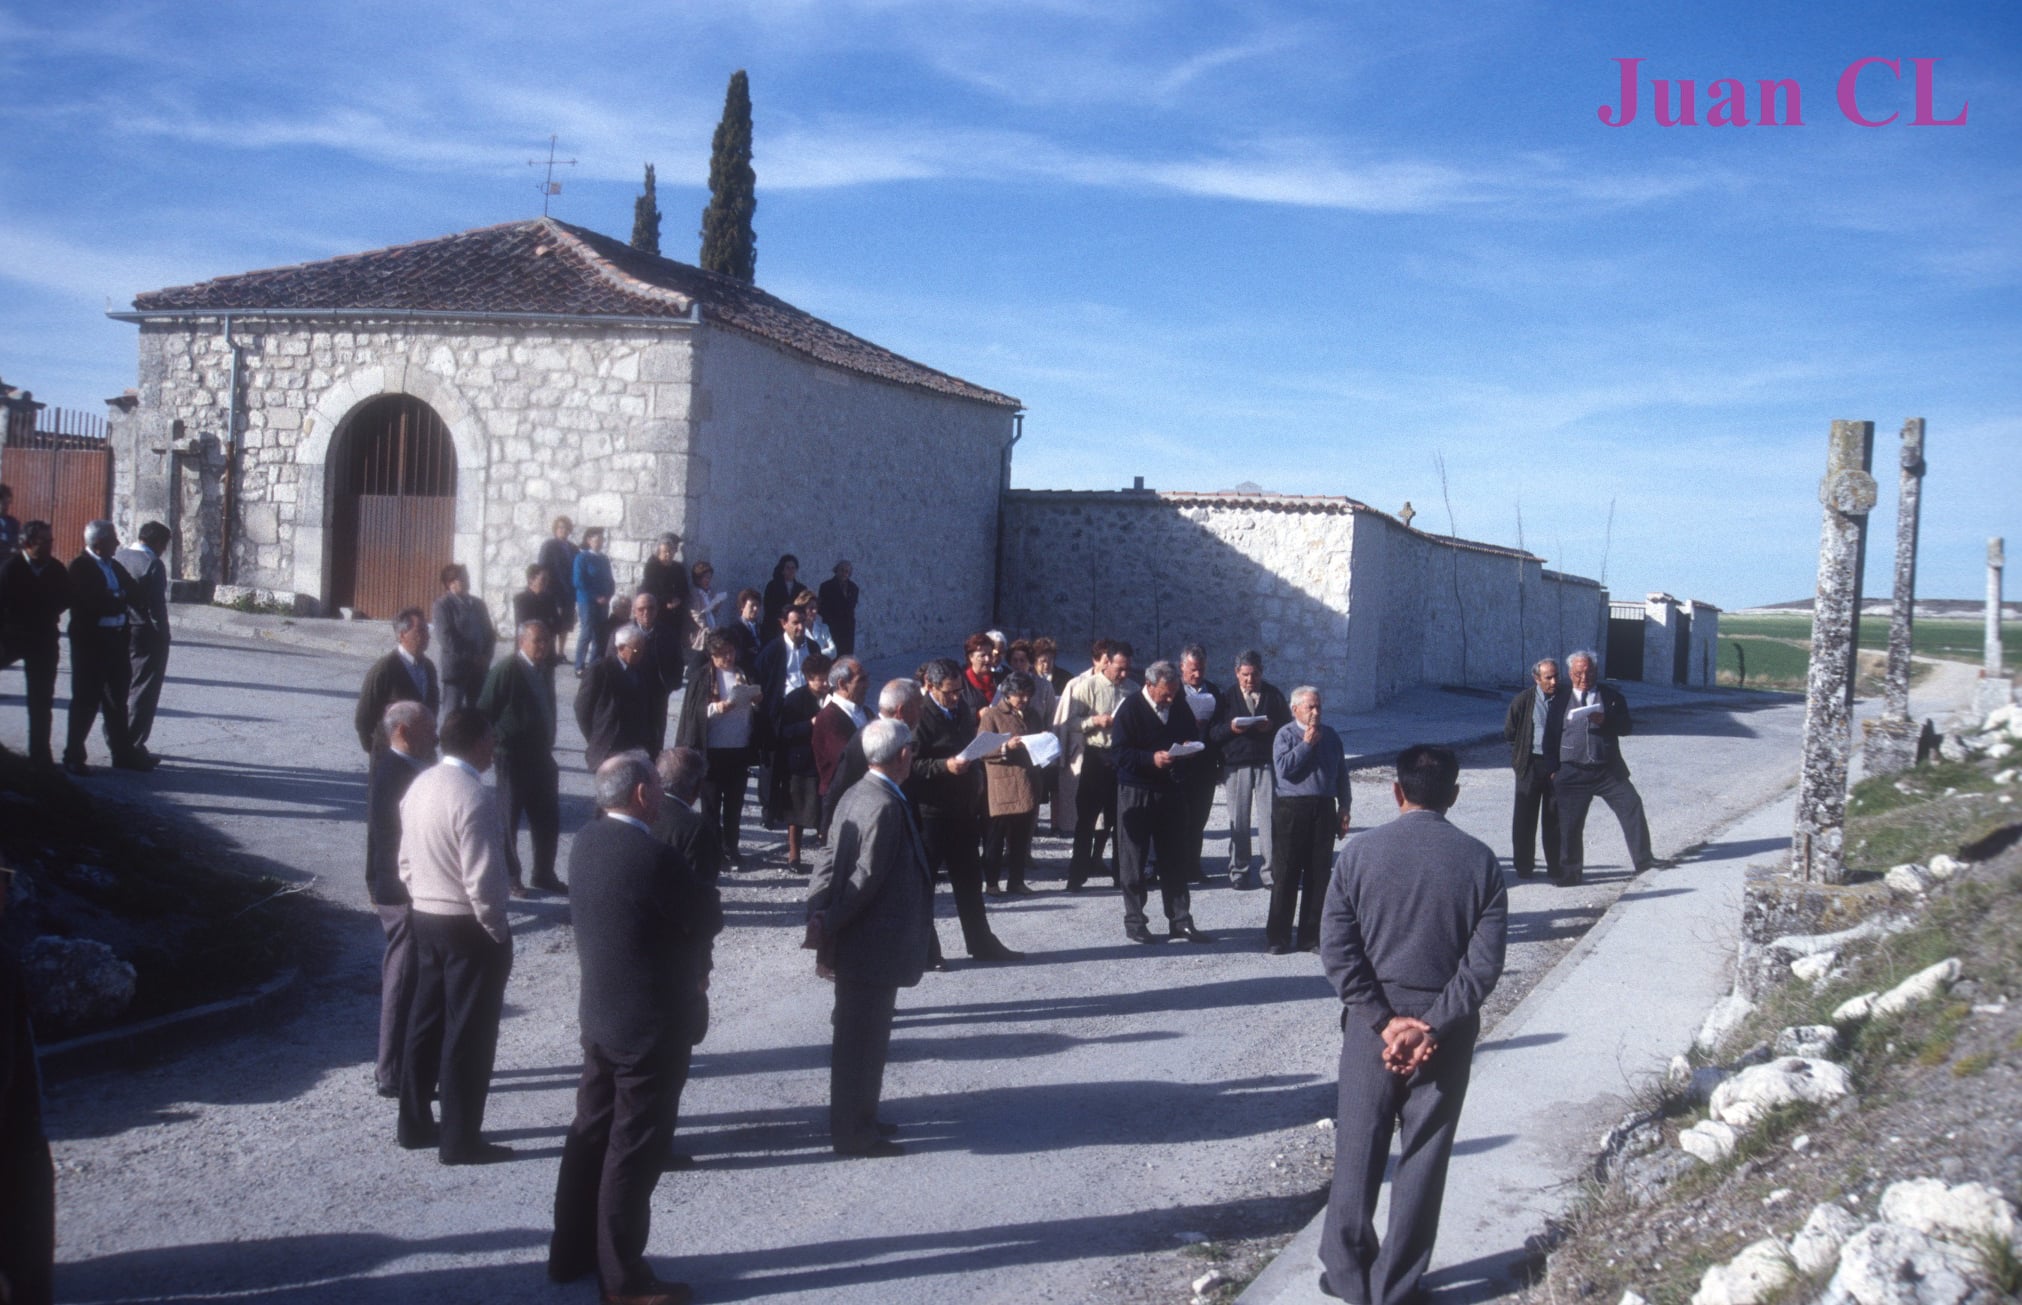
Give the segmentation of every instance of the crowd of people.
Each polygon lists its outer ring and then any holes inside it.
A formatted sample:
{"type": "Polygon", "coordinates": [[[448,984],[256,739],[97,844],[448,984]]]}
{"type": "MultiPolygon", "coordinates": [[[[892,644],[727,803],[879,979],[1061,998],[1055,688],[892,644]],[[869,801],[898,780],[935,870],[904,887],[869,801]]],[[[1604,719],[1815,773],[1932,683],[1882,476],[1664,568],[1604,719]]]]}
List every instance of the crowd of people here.
{"type": "MultiPolygon", "coordinates": [[[[513,949],[507,902],[535,892],[569,895],[579,966],[583,1078],[556,1185],[548,1274],[559,1283],[596,1273],[606,1301],[669,1305],[690,1292],[655,1276],[644,1259],[652,1193],[664,1171],[691,1163],[673,1141],[693,1047],[705,1037],[722,874],[746,865],[742,819],[754,776],[764,821],[785,831],[785,863],[809,874],[803,945],[834,992],[829,1132],[840,1157],[905,1154],[879,1103],[898,990],[945,966],[932,906],[937,879],[949,881],[966,953],[979,963],[1021,960],[992,930],[987,900],[1035,892],[1032,848],[1041,833],[1067,841],[1066,892],[1105,876],[1122,898],[1124,937],[1137,944],[1216,941],[1195,923],[1190,890],[1206,878],[1203,847],[1218,792],[1228,818],[1227,882],[1245,890],[1270,871],[1263,946],[1273,955],[1316,950],[1344,1005],[1339,1144],[1321,1287],[1349,1299],[1407,1299],[1426,1264],[1482,1004],[1500,975],[1506,907],[1497,857],[1443,818],[1458,792],[1454,753],[1421,745],[1397,758],[1397,818],[1350,841],[1350,759],[1315,687],[1276,688],[1256,650],[1236,657],[1226,689],[1211,680],[1203,647],[1139,668],[1129,642],[1098,638],[1078,674],[1060,665],[1057,643],[985,631],[876,690],[855,651],[858,590],[846,560],[815,593],[784,555],[764,588],[719,592],[709,563],[683,564],[678,536],[663,536],[622,603],[601,532],[558,518],[512,603],[513,642],[501,656],[494,621],[461,565],[444,566],[432,611],[409,607],[393,619],[394,647],[366,671],[353,722],[367,762],[366,888],[385,934],[376,1087],[397,1104],[395,1140],[457,1166],[512,1159],[482,1131],[513,949]],[[574,633],[575,713],[594,780],[596,815],[573,840],[566,882],[556,866],[561,818],[556,675],[574,633]],[[1388,1236],[1375,1238],[1372,1211],[1394,1129],[1406,1135],[1388,1236]],[[519,857],[522,820],[531,839],[531,869],[519,857]],[[1150,929],[1154,888],[1165,929],[1150,929]]],[[[64,765],[83,774],[85,740],[100,717],[115,766],[151,767],[147,741],[168,652],[164,526],[149,521],[124,551],[110,522],[91,522],[76,560],[57,564],[47,523],[30,521],[0,566],[0,636],[28,670],[31,754],[48,763],[58,616],[71,613],[73,695],[64,765]]],[[[1555,659],[1539,662],[1504,722],[1518,784],[1513,826],[1517,875],[1533,875],[1538,841],[1558,883],[1581,882],[1584,815],[1597,796],[1618,815],[1637,870],[1659,865],[1619,745],[1630,715],[1590,652],[1575,652],[1562,688],[1555,659]]]]}

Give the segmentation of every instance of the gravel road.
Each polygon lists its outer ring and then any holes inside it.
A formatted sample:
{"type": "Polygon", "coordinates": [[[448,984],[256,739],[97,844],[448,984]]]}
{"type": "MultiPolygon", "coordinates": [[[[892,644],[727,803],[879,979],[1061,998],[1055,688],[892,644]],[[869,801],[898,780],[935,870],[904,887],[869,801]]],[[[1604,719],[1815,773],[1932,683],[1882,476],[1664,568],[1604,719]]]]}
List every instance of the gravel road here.
{"type": "MultiPolygon", "coordinates": [[[[885,1099],[911,1153],[897,1161],[834,1161],[825,1134],[829,994],[798,947],[801,883],[772,860],[726,881],[727,930],[718,946],[712,1027],[684,1101],[682,1141],[700,1163],[660,1184],[651,1249],[663,1274],[695,1282],[700,1300],[1107,1301],[1185,1284],[1171,1253],[1187,1232],[1234,1238],[1293,1232],[1311,1212],[1315,1173],[1272,1166],[1290,1148],[1311,1152],[1314,1121],[1330,1112],[1337,1025],[1316,957],[1262,954],[1263,893],[1198,889],[1195,916],[1215,946],[1131,946],[1113,892],[1063,893],[1064,844],[1040,839],[1039,896],[991,906],[997,933],[1030,959],[1013,966],[968,965],[943,891],[940,928],[954,968],[902,994],[885,1099]]],[[[108,774],[89,783],[135,804],[163,798],[208,825],[223,846],[301,882],[329,904],[333,945],[281,1017],[139,1071],[56,1083],[49,1095],[59,1174],[60,1300],[591,1301],[592,1287],[552,1288],[542,1274],[555,1171],[576,1077],[576,964],[564,900],[515,903],[516,953],[487,1128],[520,1158],[492,1168],[450,1169],[393,1145],[393,1106],[371,1090],[379,931],[362,904],[362,770],[348,718],[363,664],[353,657],[199,634],[177,643],[156,744],[170,759],[150,776],[108,774]]],[[[1757,703],[1645,712],[1627,749],[1662,855],[1676,855],[1793,782],[1802,707],[1768,697],[1757,703]]],[[[1513,881],[1510,965],[1490,1016],[1510,1007],[1622,890],[1622,842],[1604,808],[1595,808],[1585,888],[1513,881]]],[[[1506,852],[1510,783],[1500,745],[1469,748],[1456,822],[1506,852]]],[[[1357,826],[1388,817],[1388,779],[1358,774],[1357,826]]],[[[587,777],[578,763],[565,775],[566,828],[587,815],[587,777]]],[[[0,713],[0,739],[19,747],[19,708],[0,713]]],[[[1476,733],[1498,729],[1502,705],[1483,698],[1476,733]]],[[[564,723],[563,760],[578,761],[572,725],[564,723]]],[[[1227,846],[1211,825],[1210,867],[1227,846]]]]}

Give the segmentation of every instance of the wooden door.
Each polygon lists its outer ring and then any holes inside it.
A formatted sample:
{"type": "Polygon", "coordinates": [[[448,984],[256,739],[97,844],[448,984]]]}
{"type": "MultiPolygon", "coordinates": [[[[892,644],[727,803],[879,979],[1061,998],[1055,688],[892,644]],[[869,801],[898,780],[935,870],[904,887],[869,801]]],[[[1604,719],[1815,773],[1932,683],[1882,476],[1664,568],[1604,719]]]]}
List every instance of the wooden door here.
{"type": "Polygon", "coordinates": [[[332,604],[356,609],[362,616],[385,619],[412,605],[426,610],[440,591],[439,573],[453,559],[456,471],[454,448],[444,423],[425,403],[406,395],[388,395],[363,404],[348,421],[334,465],[332,604]]]}

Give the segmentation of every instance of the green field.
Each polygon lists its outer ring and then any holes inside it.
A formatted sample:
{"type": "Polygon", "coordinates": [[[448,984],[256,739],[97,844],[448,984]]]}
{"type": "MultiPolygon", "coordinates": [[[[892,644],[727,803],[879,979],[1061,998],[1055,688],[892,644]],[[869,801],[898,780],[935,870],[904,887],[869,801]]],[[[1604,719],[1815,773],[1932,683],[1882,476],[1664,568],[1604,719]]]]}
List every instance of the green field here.
{"type": "MultiPolygon", "coordinates": [[[[1748,655],[1748,679],[1752,684],[1757,678],[1755,643],[1765,640],[1808,641],[1811,634],[1811,615],[1799,612],[1787,614],[1722,615],[1720,619],[1721,669],[1732,670],[1736,660],[1728,644],[1735,639],[1746,640],[1744,647],[1748,655]]],[[[1984,628],[1980,620],[1933,619],[1915,622],[1913,643],[1917,652],[1927,656],[1978,664],[1982,656],[1984,628]]],[[[1889,627],[1886,617],[1864,617],[1860,624],[1859,645],[1864,650],[1886,651],[1889,627]]],[[[2022,621],[2003,622],[2004,664],[2011,675],[2022,667],[2022,621]]],[[[1793,647],[1799,658],[1798,680],[1803,678],[1804,651],[1793,647]]],[[[1772,654],[1765,652],[1766,664],[1780,665],[1772,654]]]]}

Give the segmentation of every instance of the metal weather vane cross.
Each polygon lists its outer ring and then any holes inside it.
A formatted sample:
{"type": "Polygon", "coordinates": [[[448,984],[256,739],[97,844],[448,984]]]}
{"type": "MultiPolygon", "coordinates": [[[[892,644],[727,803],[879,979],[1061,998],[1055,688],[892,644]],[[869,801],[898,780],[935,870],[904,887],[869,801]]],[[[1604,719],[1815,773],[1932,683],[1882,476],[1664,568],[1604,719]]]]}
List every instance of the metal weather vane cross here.
{"type": "Polygon", "coordinates": [[[544,160],[536,158],[527,160],[527,166],[545,166],[544,179],[537,187],[543,198],[543,217],[548,216],[550,197],[561,194],[562,184],[554,180],[554,168],[558,166],[577,166],[577,159],[559,160],[555,158],[557,136],[551,133],[549,156],[544,160]]]}

